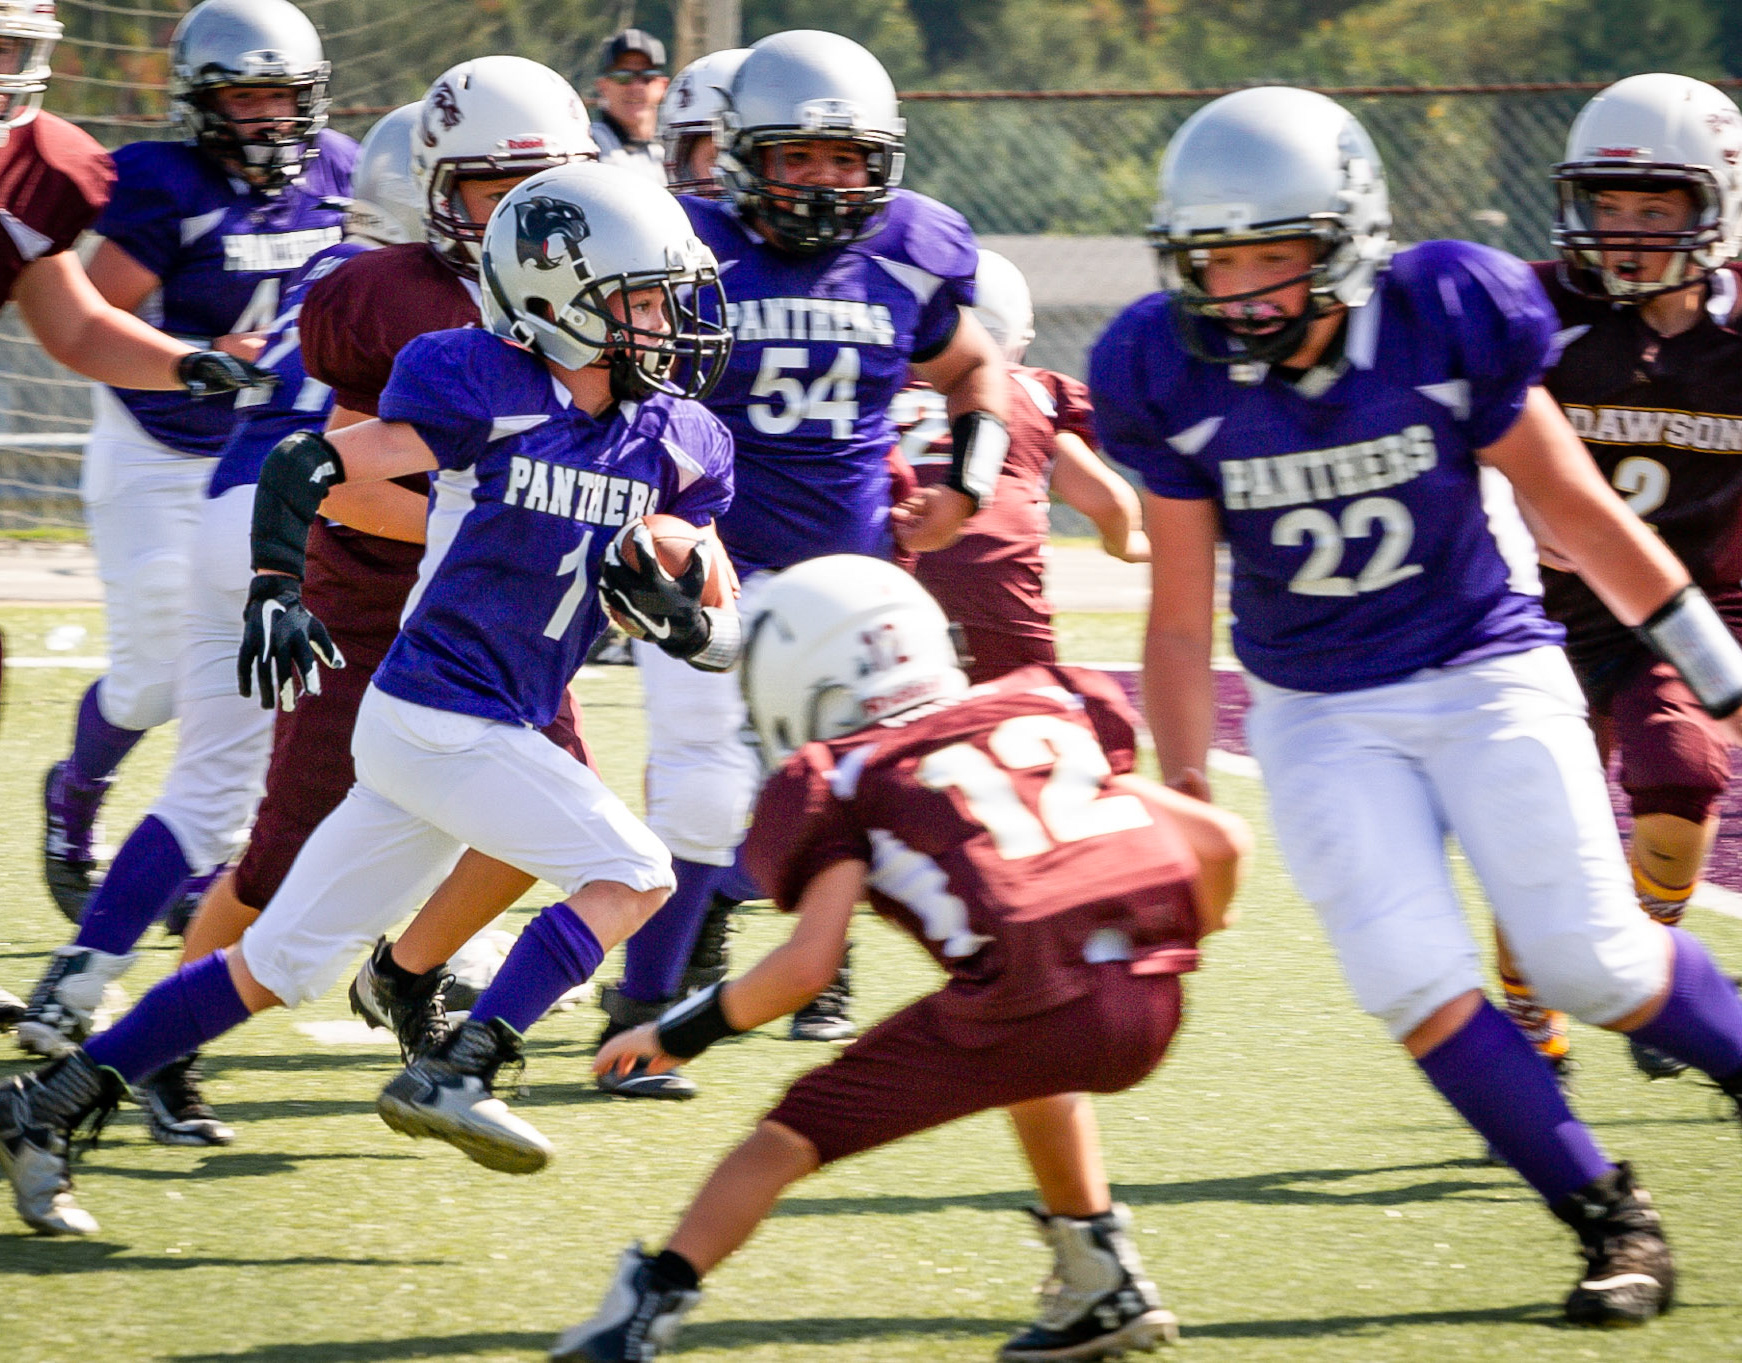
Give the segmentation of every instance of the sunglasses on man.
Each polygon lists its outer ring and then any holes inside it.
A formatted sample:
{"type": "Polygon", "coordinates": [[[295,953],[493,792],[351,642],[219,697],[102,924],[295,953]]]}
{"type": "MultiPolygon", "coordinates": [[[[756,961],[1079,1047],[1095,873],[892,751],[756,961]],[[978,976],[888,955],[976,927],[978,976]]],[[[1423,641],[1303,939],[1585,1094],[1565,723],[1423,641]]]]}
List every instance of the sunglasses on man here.
{"type": "Polygon", "coordinates": [[[667,72],[660,68],[649,68],[642,70],[616,69],[604,73],[602,78],[615,84],[625,86],[635,83],[649,83],[667,78],[667,72]]]}

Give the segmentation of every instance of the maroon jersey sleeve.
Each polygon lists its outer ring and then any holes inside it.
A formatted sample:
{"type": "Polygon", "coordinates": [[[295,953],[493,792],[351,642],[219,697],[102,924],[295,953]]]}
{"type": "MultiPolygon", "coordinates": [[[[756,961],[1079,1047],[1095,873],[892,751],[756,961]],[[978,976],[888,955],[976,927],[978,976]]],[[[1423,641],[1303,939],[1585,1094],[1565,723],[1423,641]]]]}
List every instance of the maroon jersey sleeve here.
{"type": "Polygon", "coordinates": [[[42,113],[11,131],[0,153],[0,261],[0,303],[9,297],[20,273],[30,263],[65,250],[89,227],[107,202],[114,179],[113,165],[104,150],[84,131],[51,114],[42,113]]]}
{"type": "Polygon", "coordinates": [[[870,860],[870,843],[864,831],[854,827],[843,804],[835,798],[828,781],[834,765],[828,747],[813,743],[796,753],[762,789],[745,846],[745,864],[751,875],[783,911],[793,911],[808,883],[831,866],[846,859],[870,860]]]}
{"type": "Polygon", "coordinates": [[[383,248],[353,257],[308,291],[299,323],[306,373],[333,388],[338,406],[373,416],[400,349],[420,335],[478,324],[479,311],[464,283],[421,242],[383,248]]]}
{"type": "Polygon", "coordinates": [[[1046,394],[1052,408],[1050,418],[1055,432],[1079,435],[1091,448],[1099,448],[1093,424],[1093,410],[1088,388],[1084,383],[1067,375],[1051,371],[1023,368],[1012,373],[1019,384],[1025,386],[1024,380],[1046,394]]]}
{"type": "Polygon", "coordinates": [[[1058,676],[1081,701],[1086,715],[1114,774],[1127,774],[1135,770],[1137,716],[1120,685],[1108,673],[1088,668],[1058,667],[1046,669],[1058,676]]]}

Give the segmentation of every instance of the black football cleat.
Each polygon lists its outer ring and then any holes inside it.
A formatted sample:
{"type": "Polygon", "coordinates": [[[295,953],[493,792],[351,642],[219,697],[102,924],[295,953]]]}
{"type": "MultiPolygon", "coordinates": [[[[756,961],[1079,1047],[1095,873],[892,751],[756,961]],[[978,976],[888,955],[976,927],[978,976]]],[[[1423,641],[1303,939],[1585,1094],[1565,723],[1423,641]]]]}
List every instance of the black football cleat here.
{"type": "Polygon", "coordinates": [[[825,989],[812,1000],[794,1013],[789,1030],[789,1038],[797,1041],[836,1042],[849,1040],[857,1036],[857,1029],[849,1015],[852,973],[850,960],[852,947],[849,943],[835,977],[825,989]]]}
{"type": "Polygon", "coordinates": [[[564,1333],[551,1348],[549,1357],[559,1363],[649,1363],[670,1347],[685,1315],[700,1301],[699,1289],[687,1289],[664,1282],[655,1269],[655,1260],[636,1243],[623,1252],[616,1273],[595,1316],[564,1333]]]}
{"type": "Polygon", "coordinates": [[[1601,1178],[1556,1203],[1551,1210],[1577,1233],[1586,1269],[1563,1305],[1566,1318],[1571,1324],[1614,1327],[1643,1325],[1669,1309],[1673,1302],[1676,1275],[1672,1255],[1662,1234],[1661,1221],[1648,1192],[1634,1183],[1631,1167],[1624,1162],[1601,1178]]]}
{"type": "Polygon", "coordinates": [[[234,1131],[219,1118],[200,1091],[199,1055],[196,1051],[161,1068],[133,1087],[133,1098],[145,1111],[150,1138],[159,1144],[204,1147],[229,1145],[235,1140],[234,1131]]]}
{"type": "Polygon", "coordinates": [[[1116,1356],[1130,1349],[1148,1350],[1178,1340],[1178,1319],[1164,1307],[1127,1234],[1130,1220],[1126,1207],[1115,1205],[1111,1210],[1091,1218],[1077,1219],[1029,1210],[1054,1253],[1052,1272],[1042,1288],[1042,1310],[1038,1321],[1003,1345],[998,1357],[1006,1363],[1040,1363],[1051,1360],[1086,1360],[1116,1356]]]}

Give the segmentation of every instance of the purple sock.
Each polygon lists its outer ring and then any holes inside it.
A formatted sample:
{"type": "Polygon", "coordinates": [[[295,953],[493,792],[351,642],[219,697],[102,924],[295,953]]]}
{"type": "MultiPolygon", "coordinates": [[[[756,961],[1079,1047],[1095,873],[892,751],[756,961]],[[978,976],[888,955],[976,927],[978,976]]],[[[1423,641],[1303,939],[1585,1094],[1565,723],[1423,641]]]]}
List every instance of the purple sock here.
{"type": "Polygon", "coordinates": [[[110,723],[102,716],[99,703],[99,689],[103,684],[101,678],[88,688],[78,709],[73,749],[69,759],[74,780],[86,786],[111,775],[126,756],[143,737],[145,731],[120,728],[110,723]]]}
{"type": "Polygon", "coordinates": [[[110,1029],[89,1039],[83,1047],[94,1063],[118,1072],[125,1081],[132,1084],[244,1022],[251,1014],[230,980],[226,951],[220,951],[182,968],[156,985],[110,1029]]]}
{"type": "Polygon", "coordinates": [[[547,908],[525,928],[495,977],[476,1002],[469,1016],[481,1020],[500,1018],[522,1036],[565,992],[593,976],[605,953],[590,927],[562,902],[547,908]]]}
{"type": "Polygon", "coordinates": [[[1427,1078],[1464,1118],[1551,1206],[1609,1172],[1614,1166],[1601,1152],[1589,1130],[1572,1114],[1555,1081],[1553,1072],[1505,1015],[1484,998],[1481,1008],[1462,1029],[1417,1061],[1427,1078]]]}
{"type": "Polygon", "coordinates": [[[1675,948],[1669,997],[1656,1017],[1631,1033],[1632,1037],[1722,1080],[1742,1073],[1742,1002],[1733,983],[1721,973],[1702,944],[1688,932],[1674,927],[1668,929],[1675,948]]]}
{"type": "Polygon", "coordinates": [[[765,898],[765,893],[756,883],[749,873],[744,858],[744,845],[740,844],[727,876],[717,887],[717,893],[738,903],[765,898]]]}
{"type": "Polygon", "coordinates": [[[143,819],[118,852],[108,874],[91,899],[80,924],[75,944],[113,954],[129,952],[155,920],[161,915],[191,870],[173,833],[153,814],[143,819]]]}
{"type": "Polygon", "coordinates": [[[662,1002],[675,996],[715,892],[730,874],[731,869],[673,858],[677,884],[669,900],[629,939],[625,949],[625,969],[621,990],[627,997],[645,1003],[662,1002]]]}

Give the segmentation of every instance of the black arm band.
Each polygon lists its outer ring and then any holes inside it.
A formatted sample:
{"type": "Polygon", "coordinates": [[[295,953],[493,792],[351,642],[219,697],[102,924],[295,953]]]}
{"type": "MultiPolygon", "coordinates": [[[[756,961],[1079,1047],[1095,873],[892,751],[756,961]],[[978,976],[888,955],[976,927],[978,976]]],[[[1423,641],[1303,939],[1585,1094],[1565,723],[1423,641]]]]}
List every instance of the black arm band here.
{"type": "Polygon", "coordinates": [[[667,1055],[684,1060],[693,1059],[717,1041],[740,1033],[726,1021],[721,1005],[724,982],[719,982],[666,1010],[656,1022],[659,1045],[667,1055]]]}
{"type": "Polygon", "coordinates": [[[1637,632],[1656,653],[1674,666],[1704,709],[1715,718],[1725,718],[1742,707],[1742,648],[1701,589],[1691,584],[1682,588],[1638,627],[1637,632]]]}
{"type": "Polygon", "coordinates": [[[950,472],[943,485],[968,496],[977,509],[991,503],[1009,446],[1008,431],[999,417],[983,411],[972,411],[955,418],[951,424],[952,451],[950,472]]]}
{"type": "Polygon", "coordinates": [[[337,449],[319,433],[299,430],[284,438],[270,451],[262,467],[254,501],[251,532],[252,565],[257,571],[272,570],[303,578],[307,535],[330,488],[346,480],[344,467],[337,449]]]}

